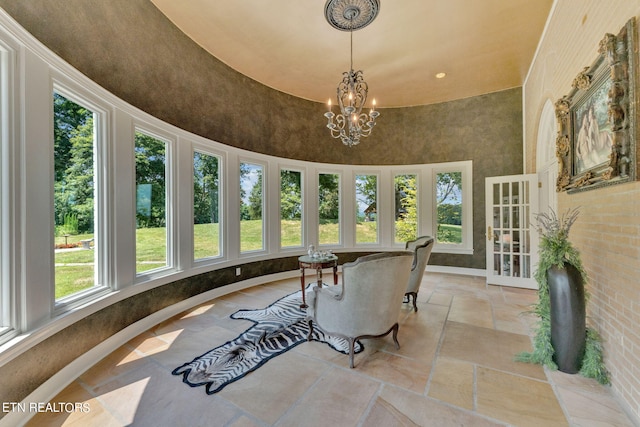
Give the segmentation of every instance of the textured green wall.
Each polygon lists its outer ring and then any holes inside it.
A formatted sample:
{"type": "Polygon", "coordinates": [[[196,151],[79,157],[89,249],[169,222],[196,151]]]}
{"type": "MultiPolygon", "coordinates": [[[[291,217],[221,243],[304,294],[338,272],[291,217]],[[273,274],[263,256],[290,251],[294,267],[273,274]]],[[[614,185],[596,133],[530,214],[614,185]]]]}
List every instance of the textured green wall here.
{"type": "MultiPolygon", "coordinates": [[[[484,210],[484,177],[522,173],[522,92],[520,88],[439,104],[404,108],[382,109],[375,131],[357,147],[349,149],[330,137],[324,123],[325,105],[293,97],[264,86],[232,70],[203,50],[182,33],[147,0],[0,0],[0,6],[43,43],[91,79],[127,102],[167,122],[194,133],[228,145],[280,157],[320,162],[360,165],[397,165],[473,160],[474,224],[474,256],[432,253],[430,264],[484,269],[485,265],[484,210]]],[[[195,294],[239,280],[225,269],[177,282],[130,298],[87,318],[49,338],[23,355],[0,368],[0,400],[18,401],[71,360],[122,328],[155,311],[195,294]],[[75,343],[77,350],[61,358],[59,348],[70,349],[69,342],[75,343]]],[[[247,270],[253,276],[296,269],[295,260],[287,259],[259,263],[247,270]]]]}
{"type": "MultiPolygon", "coordinates": [[[[266,87],[234,71],[210,55],[185,35],[147,0],[20,0],[0,0],[0,5],[38,39],[94,81],[131,104],[165,121],[197,134],[225,144],[280,157],[331,163],[356,164],[394,164],[425,163],[474,158],[511,144],[521,151],[521,102],[519,89],[507,101],[505,95],[489,96],[428,106],[387,109],[382,108],[375,131],[356,148],[351,149],[330,138],[323,115],[327,108],[324,104],[303,100],[266,87]]],[[[515,170],[520,171],[520,153],[507,164],[517,163],[515,170]]]]}
{"type": "Polygon", "coordinates": [[[293,97],[260,84],[234,71],[206,52],[180,31],[148,0],[71,0],[61,1],[39,0],[0,0],[0,5],[38,39],[90,78],[127,102],[167,122],[194,133],[225,144],[279,157],[329,163],[361,165],[398,165],[473,160],[474,186],[474,256],[433,254],[431,264],[478,268],[485,267],[484,218],[484,178],[488,176],[513,175],[522,172],[522,93],[520,88],[439,104],[402,108],[380,109],[382,114],[372,135],[355,148],[349,148],[330,138],[324,123],[325,105],[293,97]]]}

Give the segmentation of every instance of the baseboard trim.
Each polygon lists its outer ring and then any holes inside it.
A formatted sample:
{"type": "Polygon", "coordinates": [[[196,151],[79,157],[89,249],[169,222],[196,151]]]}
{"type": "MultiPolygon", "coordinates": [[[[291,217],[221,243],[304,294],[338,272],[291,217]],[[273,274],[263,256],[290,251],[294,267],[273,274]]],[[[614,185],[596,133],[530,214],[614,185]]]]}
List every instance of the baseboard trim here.
{"type": "Polygon", "coordinates": [[[459,267],[445,266],[431,265],[426,266],[426,272],[443,273],[471,276],[486,277],[486,270],[484,269],[469,268],[459,267]]]}

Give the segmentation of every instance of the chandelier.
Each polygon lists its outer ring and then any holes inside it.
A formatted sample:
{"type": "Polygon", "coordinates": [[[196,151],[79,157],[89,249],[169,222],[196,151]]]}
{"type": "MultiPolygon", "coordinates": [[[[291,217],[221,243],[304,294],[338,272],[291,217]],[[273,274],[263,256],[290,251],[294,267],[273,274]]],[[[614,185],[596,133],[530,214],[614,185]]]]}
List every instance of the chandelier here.
{"type": "Polygon", "coordinates": [[[340,138],[344,145],[351,147],[359,144],[361,138],[369,136],[380,113],[375,110],[375,98],[367,115],[362,110],[367,100],[368,86],[364,79],[362,70],[354,71],[353,66],[353,31],[360,29],[372,22],[378,14],[379,8],[379,0],[328,0],[325,6],[325,16],[330,25],[337,29],[350,32],[350,54],[351,58],[350,70],[343,73],[343,78],[337,88],[337,99],[340,111],[337,115],[333,113],[331,99],[328,102],[329,111],[323,115],[327,118],[327,125],[333,138],[340,138]]]}

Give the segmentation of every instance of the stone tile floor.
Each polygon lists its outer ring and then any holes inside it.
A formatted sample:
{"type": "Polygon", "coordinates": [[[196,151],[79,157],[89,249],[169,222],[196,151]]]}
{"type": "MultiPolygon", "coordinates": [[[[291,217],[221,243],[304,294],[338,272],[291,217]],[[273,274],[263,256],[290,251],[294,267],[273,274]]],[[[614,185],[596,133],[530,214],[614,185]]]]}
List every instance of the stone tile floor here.
{"type": "Polygon", "coordinates": [[[403,305],[399,335],[400,349],[396,350],[390,336],[376,340],[362,340],[366,350],[356,356],[356,369],[348,369],[348,356],[336,352],[325,344],[314,342],[304,343],[268,362],[257,370],[213,395],[207,395],[203,387],[192,388],[170,373],[174,368],[237,336],[251,325],[249,321],[229,319],[229,315],[241,308],[263,308],[282,296],[299,289],[298,278],[268,283],[218,298],[157,325],[107,356],[66,388],[52,402],[86,402],[90,408],[88,413],[58,414],[38,414],[29,422],[30,426],[300,426],[614,426],[633,426],[609,388],[579,376],[547,371],[539,366],[514,362],[514,354],[531,349],[530,328],[535,319],[525,313],[537,297],[535,291],[486,285],[483,278],[434,273],[426,273],[419,293],[417,314],[407,303],[403,305]]]}

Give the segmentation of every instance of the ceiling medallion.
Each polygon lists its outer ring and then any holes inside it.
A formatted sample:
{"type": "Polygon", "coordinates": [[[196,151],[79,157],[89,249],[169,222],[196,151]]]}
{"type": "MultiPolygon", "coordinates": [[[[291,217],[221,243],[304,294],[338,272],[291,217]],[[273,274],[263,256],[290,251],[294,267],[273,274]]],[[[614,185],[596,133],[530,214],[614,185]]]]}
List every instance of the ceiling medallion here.
{"type": "Polygon", "coordinates": [[[366,26],[376,18],[378,14],[380,6],[379,0],[328,0],[325,6],[325,16],[329,24],[338,30],[347,31],[351,31],[358,30],[366,26]]]}

